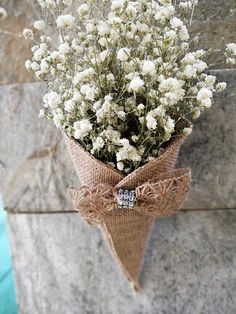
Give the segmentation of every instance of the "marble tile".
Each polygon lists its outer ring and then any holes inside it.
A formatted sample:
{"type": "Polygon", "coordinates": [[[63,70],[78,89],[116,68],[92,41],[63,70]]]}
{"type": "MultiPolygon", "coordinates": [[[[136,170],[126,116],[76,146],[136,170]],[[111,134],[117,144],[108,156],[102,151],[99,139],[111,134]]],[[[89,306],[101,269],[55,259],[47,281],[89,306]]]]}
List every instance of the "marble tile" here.
{"type": "Polygon", "coordinates": [[[236,207],[236,136],[235,128],[236,110],[236,70],[231,71],[214,71],[213,73],[217,74],[220,80],[227,81],[229,85],[225,93],[216,99],[216,103],[213,108],[206,112],[202,116],[196,123],[192,134],[183,146],[181,152],[179,160],[179,166],[186,167],[187,165],[191,167],[193,172],[191,191],[189,195],[188,201],[184,204],[184,208],[198,209],[205,208],[219,208],[223,209],[236,207]]]}
{"type": "Polygon", "coordinates": [[[72,206],[67,195],[67,189],[70,185],[78,182],[75,172],[64,144],[62,133],[57,131],[52,124],[38,118],[39,110],[41,106],[43,94],[45,90],[44,86],[37,83],[30,84],[5,86],[0,87],[0,136],[1,140],[0,161],[0,189],[3,195],[4,202],[7,207],[14,208],[18,210],[39,211],[54,211],[71,210],[72,206]]]}
{"type": "Polygon", "coordinates": [[[77,214],[72,214],[8,215],[8,226],[11,243],[14,265],[14,269],[20,314],[62,314],[66,313],[119,314],[154,314],[158,313],[179,314],[205,313],[210,314],[236,314],[236,296],[234,292],[236,288],[236,210],[220,211],[201,211],[182,213],[170,218],[156,221],[146,252],[141,276],[142,290],[140,294],[134,295],[128,283],[121,273],[98,229],[90,226],[81,221],[77,214]]]}

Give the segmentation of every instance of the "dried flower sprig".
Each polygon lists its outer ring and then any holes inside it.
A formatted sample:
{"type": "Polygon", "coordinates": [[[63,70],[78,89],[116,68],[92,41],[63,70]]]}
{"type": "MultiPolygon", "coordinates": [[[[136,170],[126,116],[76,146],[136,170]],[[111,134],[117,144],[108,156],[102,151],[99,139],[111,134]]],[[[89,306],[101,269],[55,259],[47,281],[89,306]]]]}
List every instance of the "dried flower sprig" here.
{"type": "MultiPolygon", "coordinates": [[[[125,0],[114,0],[106,3],[106,8],[98,8],[94,1],[87,1],[80,5],[75,15],[64,14],[62,10],[71,5],[72,1],[60,0],[38,0],[41,7],[51,13],[57,33],[57,40],[51,38],[47,31],[47,26],[43,20],[34,22],[34,28],[42,34],[37,42],[33,30],[27,29],[22,32],[26,38],[34,41],[32,60],[26,61],[26,69],[34,72],[37,78],[47,82],[48,90],[43,99],[44,107],[40,112],[40,117],[46,117],[53,120],[56,126],[79,141],[97,158],[127,173],[157,156],[164,144],[174,136],[191,133],[193,120],[199,117],[202,111],[212,106],[214,94],[223,91],[226,87],[226,82],[218,82],[215,76],[206,74],[207,64],[204,59],[207,52],[203,50],[193,50],[185,18],[190,13],[190,25],[197,0],[187,1],[173,5],[170,0],[160,0],[156,1],[144,0],[129,1],[125,0]]],[[[228,44],[225,53],[228,64],[234,64],[236,56],[236,44],[228,44]]]]}

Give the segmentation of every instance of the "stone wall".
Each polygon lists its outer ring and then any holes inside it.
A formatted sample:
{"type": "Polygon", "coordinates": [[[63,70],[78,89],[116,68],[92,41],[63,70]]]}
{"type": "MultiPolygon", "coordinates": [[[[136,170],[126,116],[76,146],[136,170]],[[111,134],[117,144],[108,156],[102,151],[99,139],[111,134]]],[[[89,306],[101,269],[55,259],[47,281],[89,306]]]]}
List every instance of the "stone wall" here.
{"type": "MultiPolygon", "coordinates": [[[[38,114],[45,85],[38,83],[24,69],[24,62],[29,56],[29,44],[18,36],[23,28],[30,26],[35,17],[40,16],[40,11],[34,0],[1,0],[0,5],[7,9],[9,16],[0,26],[0,58],[1,62],[0,83],[0,190],[3,195],[5,205],[12,213],[8,215],[8,223],[14,266],[19,308],[21,314],[65,314],[82,313],[105,314],[109,313],[146,314],[164,313],[171,314],[204,313],[211,314],[236,313],[236,276],[235,272],[236,254],[235,210],[236,206],[236,139],[234,127],[236,118],[236,70],[226,70],[218,57],[218,53],[213,57],[214,70],[221,78],[229,83],[227,91],[217,99],[216,106],[202,116],[196,124],[193,133],[183,146],[179,160],[179,165],[192,167],[193,173],[192,188],[188,200],[183,207],[184,211],[174,217],[156,222],[145,257],[141,278],[143,289],[142,294],[134,296],[125,280],[122,276],[98,230],[87,226],[76,214],[71,212],[73,208],[66,192],[67,187],[78,182],[61,134],[46,122],[38,119],[38,114]],[[21,216],[13,212],[22,212],[21,216]]],[[[236,8],[235,1],[211,0],[199,0],[200,6],[197,12],[198,21],[192,28],[192,32],[206,31],[201,43],[205,48],[217,42],[217,38],[224,36],[226,41],[236,41],[236,17],[231,17],[224,21],[230,6],[236,8]]]]}

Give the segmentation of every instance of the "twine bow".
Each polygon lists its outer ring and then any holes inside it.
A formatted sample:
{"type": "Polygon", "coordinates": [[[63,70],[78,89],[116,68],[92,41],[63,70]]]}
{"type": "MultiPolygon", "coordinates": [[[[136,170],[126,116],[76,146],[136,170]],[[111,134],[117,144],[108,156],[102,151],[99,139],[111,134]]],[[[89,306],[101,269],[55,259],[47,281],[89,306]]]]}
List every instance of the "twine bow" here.
{"type": "Polygon", "coordinates": [[[89,223],[102,223],[107,215],[111,214],[115,210],[134,210],[141,214],[153,217],[165,217],[175,214],[181,206],[186,197],[189,190],[191,175],[191,169],[175,169],[170,171],[162,173],[135,188],[136,202],[133,209],[119,209],[117,205],[117,187],[109,184],[102,183],[95,186],[89,186],[73,187],[69,189],[69,192],[75,209],[79,211],[82,217],[89,223]]]}

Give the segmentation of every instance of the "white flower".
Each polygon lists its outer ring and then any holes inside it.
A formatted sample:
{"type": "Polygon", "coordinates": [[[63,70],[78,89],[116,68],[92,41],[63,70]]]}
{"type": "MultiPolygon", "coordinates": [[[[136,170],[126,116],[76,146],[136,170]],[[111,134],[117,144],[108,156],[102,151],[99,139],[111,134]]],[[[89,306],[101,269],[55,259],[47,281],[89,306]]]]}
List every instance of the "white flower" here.
{"type": "Polygon", "coordinates": [[[136,148],[129,144],[129,140],[127,139],[121,139],[119,144],[123,146],[117,151],[116,156],[117,162],[123,161],[125,160],[136,161],[140,161],[141,159],[141,157],[138,152],[136,148]]]}
{"type": "Polygon", "coordinates": [[[50,68],[48,62],[44,59],[42,59],[40,64],[40,68],[43,73],[48,73],[48,72],[50,68]]]}
{"type": "Polygon", "coordinates": [[[80,17],[84,17],[88,14],[89,8],[89,7],[86,3],[82,3],[84,4],[81,4],[77,10],[77,12],[79,16],[80,17]]]}
{"type": "Polygon", "coordinates": [[[97,27],[98,32],[100,36],[104,36],[109,34],[110,28],[109,24],[105,22],[101,21],[97,27]]]}
{"type": "Polygon", "coordinates": [[[155,63],[152,61],[145,60],[143,63],[142,69],[142,73],[145,75],[149,75],[154,76],[156,73],[155,63]]]}
{"type": "Polygon", "coordinates": [[[188,79],[195,78],[197,77],[197,71],[193,66],[188,64],[189,65],[186,65],[183,71],[183,73],[184,77],[188,79]]]}
{"type": "Polygon", "coordinates": [[[105,50],[103,51],[99,54],[99,56],[101,61],[104,62],[109,55],[109,50],[105,50]]]}
{"type": "Polygon", "coordinates": [[[117,169],[121,171],[125,170],[124,169],[124,165],[123,162],[118,162],[117,165],[117,169]]]}
{"type": "Polygon", "coordinates": [[[213,96],[212,91],[204,87],[200,89],[197,95],[197,99],[200,104],[204,107],[208,108],[211,107],[212,103],[212,99],[211,99],[213,96]]]}
{"type": "Polygon", "coordinates": [[[39,118],[43,118],[45,115],[45,109],[41,109],[39,113],[39,118]]]}
{"type": "Polygon", "coordinates": [[[65,56],[59,52],[57,51],[53,51],[50,56],[51,61],[54,63],[59,64],[57,63],[62,63],[62,65],[65,61],[65,56]]]}
{"type": "Polygon", "coordinates": [[[235,65],[236,64],[236,60],[233,58],[227,58],[226,61],[227,64],[231,65],[235,65]]]}
{"type": "Polygon", "coordinates": [[[183,25],[180,30],[179,32],[179,36],[182,41],[187,41],[189,38],[189,36],[187,28],[185,25],[183,25]]]}
{"type": "Polygon", "coordinates": [[[27,28],[23,30],[23,34],[24,38],[28,40],[32,40],[34,36],[33,31],[30,29],[27,28]]]}
{"type": "Polygon", "coordinates": [[[7,14],[6,10],[2,7],[0,7],[0,21],[4,20],[7,16],[7,14]]]}
{"type": "Polygon", "coordinates": [[[55,0],[37,0],[39,4],[42,8],[46,8],[53,9],[56,7],[56,4],[55,0]]]}
{"type": "Polygon", "coordinates": [[[64,44],[60,44],[59,48],[59,52],[63,55],[70,52],[70,47],[68,43],[62,43],[64,44]]]}
{"type": "Polygon", "coordinates": [[[137,12],[137,10],[133,4],[130,3],[132,2],[130,2],[127,7],[125,11],[127,15],[128,16],[132,18],[136,16],[137,12]]]}
{"type": "Polygon", "coordinates": [[[70,6],[71,5],[73,0],[63,0],[63,4],[67,6],[70,6]]]}
{"type": "Polygon", "coordinates": [[[164,40],[165,38],[166,40],[174,42],[174,40],[175,40],[177,35],[175,31],[173,30],[169,30],[171,31],[167,31],[164,36],[164,40]]]}
{"type": "Polygon", "coordinates": [[[40,65],[36,62],[32,62],[31,65],[31,69],[36,72],[36,71],[40,70],[40,65]]]}
{"type": "Polygon", "coordinates": [[[95,30],[96,29],[94,24],[92,23],[87,23],[85,27],[87,32],[90,33],[94,32],[95,30]]]}
{"type": "Polygon", "coordinates": [[[25,67],[27,70],[28,71],[32,70],[31,69],[31,64],[32,64],[31,60],[27,60],[25,63],[25,67]]]}
{"type": "Polygon", "coordinates": [[[208,75],[205,79],[205,83],[209,86],[213,86],[215,84],[216,80],[216,76],[210,75],[208,75]]]}
{"type": "Polygon", "coordinates": [[[55,92],[54,91],[50,91],[52,92],[47,93],[44,97],[43,99],[45,104],[45,107],[50,107],[51,109],[55,109],[60,105],[62,101],[61,100],[61,96],[55,92]]]}
{"type": "Polygon", "coordinates": [[[76,85],[80,83],[80,82],[84,82],[89,80],[92,79],[92,78],[95,73],[94,69],[93,68],[89,68],[87,69],[86,69],[82,71],[77,73],[74,78],[73,81],[74,84],[76,85]]]}
{"type": "Polygon", "coordinates": [[[107,80],[113,82],[115,79],[114,75],[111,73],[106,76],[107,80]]]}
{"type": "Polygon", "coordinates": [[[191,127],[185,128],[183,130],[183,134],[187,136],[189,136],[192,132],[192,128],[193,130],[192,125],[191,127]]]}
{"type": "Polygon", "coordinates": [[[117,55],[117,59],[119,59],[120,61],[124,61],[123,62],[128,60],[130,56],[130,49],[128,48],[122,48],[118,50],[117,55]]]}
{"type": "Polygon", "coordinates": [[[129,90],[132,91],[136,92],[140,91],[143,87],[144,86],[144,82],[139,76],[135,76],[137,77],[134,77],[131,81],[129,85],[129,90]]]}
{"type": "Polygon", "coordinates": [[[216,86],[216,90],[217,92],[221,92],[225,90],[227,86],[227,83],[225,82],[220,82],[222,83],[218,83],[216,86]]]}
{"type": "Polygon", "coordinates": [[[62,110],[59,108],[57,108],[57,109],[53,111],[53,120],[57,128],[58,126],[58,128],[62,127],[62,124],[64,120],[64,118],[62,110]]]}
{"type": "Polygon", "coordinates": [[[87,136],[92,129],[92,125],[89,120],[85,119],[82,119],[82,120],[75,122],[74,125],[75,130],[74,135],[75,139],[81,139],[81,140],[86,136],[87,136]]]}
{"type": "Polygon", "coordinates": [[[138,111],[141,111],[145,109],[145,107],[142,103],[138,105],[137,108],[138,111]]]}
{"type": "Polygon", "coordinates": [[[40,48],[38,49],[34,52],[34,56],[33,54],[35,60],[37,61],[41,61],[41,60],[44,56],[45,55],[45,51],[40,48]]]}
{"type": "Polygon", "coordinates": [[[204,62],[199,60],[199,61],[194,64],[195,69],[199,72],[201,73],[202,72],[207,68],[207,64],[204,62]]]}
{"type": "Polygon", "coordinates": [[[185,90],[182,88],[184,84],[184,82],[175,78],[170,78],[166,79],[163,79],[160,84],[159,87],[159,91],[164,94],[164,97],[160,98],[161,103],[164,105],[174,105],[178,103],[178,102],[182,100],[185,94],[185,90]]]}
{"type": "Polygon", "coordinates": [[[112,0],[111,9],[113,11],[118,11],[118,12],[122,10],[124,7],[124,3],[126,3],[122,0],[114,0],[113,2],[112,0]]]}
{"type": "Polygon", "coordinates": [[[73,100],[69,100],[65,102],[64,107],[67,112],[72,112],[74,110],[75,106],[75,102],[73,100]]]}
{"type": "Polygon", "coordinates": [[[173,17],[170,22],[172,27],[172,28],[177,29],[175,28],[179,28],[183,26],[183,22],[178,18],[177,17],[173,17]]]}
{"type": "Polygon", "coordinates": [[[87,100],[94,101],[96,95],[96,91],[95,87],[92,86],[92,87],[89,85],[85,84],[81,86],[80,90],[81,94],[83,94],[87,100]]]}
{"type": "Polygon", "coordinates": [[[72,28],[75,24],[75,18],[71,15],[62,15],[58,16],[58,17],[56,21],[58,27],[61,28],[72,28]]]}
{"type": "Polygon", "coordinates": [[[164,125],[164,127],[165,131],[169,134],[172,134],[175,128],[175,122],[172,118],[168,116],[166,121],[164,125]]]}
{"type": "Polygon", "coordinates": [[[94,151],[102,149],[104,147],[105,143],[102,137],[98,136],[94,142],[93,143],[93,149],[94,151]]]}
{"type": "Polygon", "coordinates": [[[153,113],[154,112],[149,112],[146,117],[146,121],[147,127],[149,130],[155,130],[157,126],[157,120],[154,118],[153,113]]]}
{"type": "Polygon", "coordinates": [[[134,135],[131,137],[132,141],[136,143],[138,141],[139,137],[140,136],[134,135]]]}
{"type": "Polygon", "coordinates": [[[236,44],[234,43],[230,43],[226,45],[226,50],[230,55],[235,56],[236,56],[236,44]]]}
{"type": "Polygon", "coordinates": [[[42,20],[37,20],[39,21],[35,21],[34,24],[34,28],[38,30],[43,31],[45,28],[45,22],[42,20]]]}
{"type": "Polygon", "coordinates": [[[193,119],[196,119],[200,117],[201,111],[200,110],[196,110],[193,114],[193,119]]]}
{"type": "Polygon", "coordinates": [[[155,15],[155,20],[160,22],[164,24],[166,21],[166,20],[171,18],[174,13],[175,10],[173,6],[170,5],[166,7],[160,7],[156,14],[155,15]]]}

